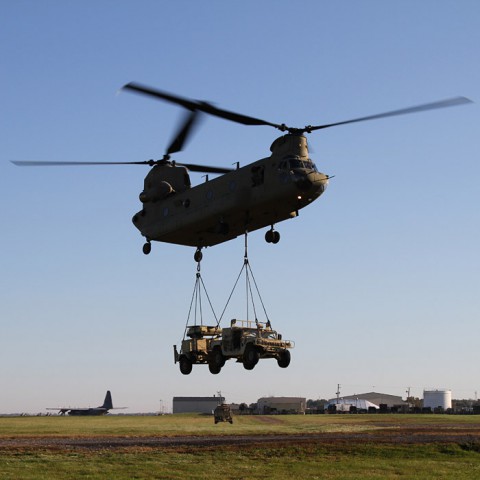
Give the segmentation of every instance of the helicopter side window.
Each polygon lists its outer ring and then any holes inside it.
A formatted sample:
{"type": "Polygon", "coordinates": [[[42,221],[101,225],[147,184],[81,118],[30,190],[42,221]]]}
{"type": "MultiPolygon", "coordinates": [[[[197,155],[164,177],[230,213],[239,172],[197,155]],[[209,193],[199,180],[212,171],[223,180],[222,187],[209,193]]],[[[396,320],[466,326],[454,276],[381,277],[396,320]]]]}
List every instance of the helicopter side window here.
{"type": "Polygon", "coordinates": [[[264,167],[262,166],[254,166],[251,168],[252,176],[252,186],[256,186],[261,185],[264,183],[264,167]]]}

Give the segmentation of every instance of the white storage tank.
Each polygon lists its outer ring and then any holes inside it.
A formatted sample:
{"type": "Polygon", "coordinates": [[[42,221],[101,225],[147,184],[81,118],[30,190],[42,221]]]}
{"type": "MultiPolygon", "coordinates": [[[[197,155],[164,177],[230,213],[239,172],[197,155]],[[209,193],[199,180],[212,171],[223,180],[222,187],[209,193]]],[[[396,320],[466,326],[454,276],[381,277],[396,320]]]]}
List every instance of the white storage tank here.
{"type": "Polygon", "coordinates": [[[424,390],[423,407],[426,408],[431,408],[432,410],[439,407],[445,410],[452,408],[452,395],[451,390],[445,389],[434,389],[430,390],[424,390]]]}

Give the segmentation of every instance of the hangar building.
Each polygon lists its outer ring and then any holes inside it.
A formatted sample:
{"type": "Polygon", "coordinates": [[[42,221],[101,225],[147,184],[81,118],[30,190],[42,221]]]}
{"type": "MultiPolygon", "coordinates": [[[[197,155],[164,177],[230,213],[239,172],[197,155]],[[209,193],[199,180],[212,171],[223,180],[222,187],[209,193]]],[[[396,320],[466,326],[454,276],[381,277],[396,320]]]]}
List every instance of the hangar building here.
{"type": "Polygon", "coordinates": [[[373,408],[375,412],[379,407],[379,406],[367,400],[358,398],[353,399],[347,398],[342,398],[337,401],[337,399],[331,400],[325,405],[325,409],[329,411],[334,407],[333,411],[338,413],[343,412],[371,412],[373,408]],[[355,410],[352,409],[354,406],[355,410]]]}
{"type": "MultiPolygon", "coordinates": [[[[401,396],[397,396],[388,394],[373,392],[367,392],[369,393],[357,394],[348,396],[344,396],[340,397],[340,403],[346,403],[341,400],[365,400],[372,403],[376,405],[387,405],[388,408],[404,406],[409,405],[402,398],[401,396]]],[[[336,403],[337,398],[329,400],[329,403],[336,403]]]]}
{"type": "Polygon", "coordinates": [[[208,397],[173,397],[173,414],[180,413],[201,413],[212,414],[214,409],[221,403],[225,403],[225,398],[221,396],[214,396],[208,397]]]}
{"type": "Polygon", "coordinates": [[[306,398],[300,397],[263,397],[257,400],[257,412],[260,414],[284,413],[299,414],[305,414],[306,404],[306,398]]]}

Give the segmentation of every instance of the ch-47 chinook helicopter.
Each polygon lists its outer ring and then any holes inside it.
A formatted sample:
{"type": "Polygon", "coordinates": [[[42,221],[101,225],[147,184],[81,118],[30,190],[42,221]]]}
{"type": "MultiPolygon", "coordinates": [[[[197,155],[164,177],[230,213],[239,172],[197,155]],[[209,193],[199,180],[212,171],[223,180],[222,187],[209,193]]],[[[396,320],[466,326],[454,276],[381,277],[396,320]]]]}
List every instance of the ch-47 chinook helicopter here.
{"type": "Polygon", "coordinates": [[[67,165],[142,164],[152,167],[144,181],[144,188],[139,197],[143,208],[133,216],[133,223],[147,240],[142,249],[145,254],[150,254],[152,241],[164,242],[196,247],[195,260],[200,261],[202,257],[201,249],[228,241],[238,236],[268,226],[265,238],[268,243],[278,243],[281,235],[274,228],[277,223],[297,216],[299,211],[320,197],[328,185],[329,176],[319,172],[309,156],[306,133],[335,126],[470,103],[470,99],[459,97],[334,123],[296,128],[263,120],[218,108],[206,102],[188,99],[136,83],[128,83],[123,89],[176,104],[189,111],[162,159],[136,162],[13,162],[18,165],[67,165]],[[233,169],[176,162],[170,159],[172,154],[181,151],[201,114],[208,114],[245,125],[258,126],[270,126],[286,133],[275,140],[270,147],[271,155],[240,168],[233,169]],[[191,187],[188,171],[221,174],[197,186],[191,187]]]}

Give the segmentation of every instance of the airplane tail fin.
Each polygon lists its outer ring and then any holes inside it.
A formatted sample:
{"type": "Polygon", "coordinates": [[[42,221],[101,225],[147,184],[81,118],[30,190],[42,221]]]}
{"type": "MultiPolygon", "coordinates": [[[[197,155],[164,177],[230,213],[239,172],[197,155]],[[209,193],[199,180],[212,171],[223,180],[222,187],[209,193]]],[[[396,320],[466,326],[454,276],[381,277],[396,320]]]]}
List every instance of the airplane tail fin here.
{"type": "Polygon", "coordinates": [[[111,392],[109,391],[107,391],[104,401],[104,402],[101,408],[104,408],[108,410],[111,409],[113,409],[113,405],[112,401],[111,392]]]}

